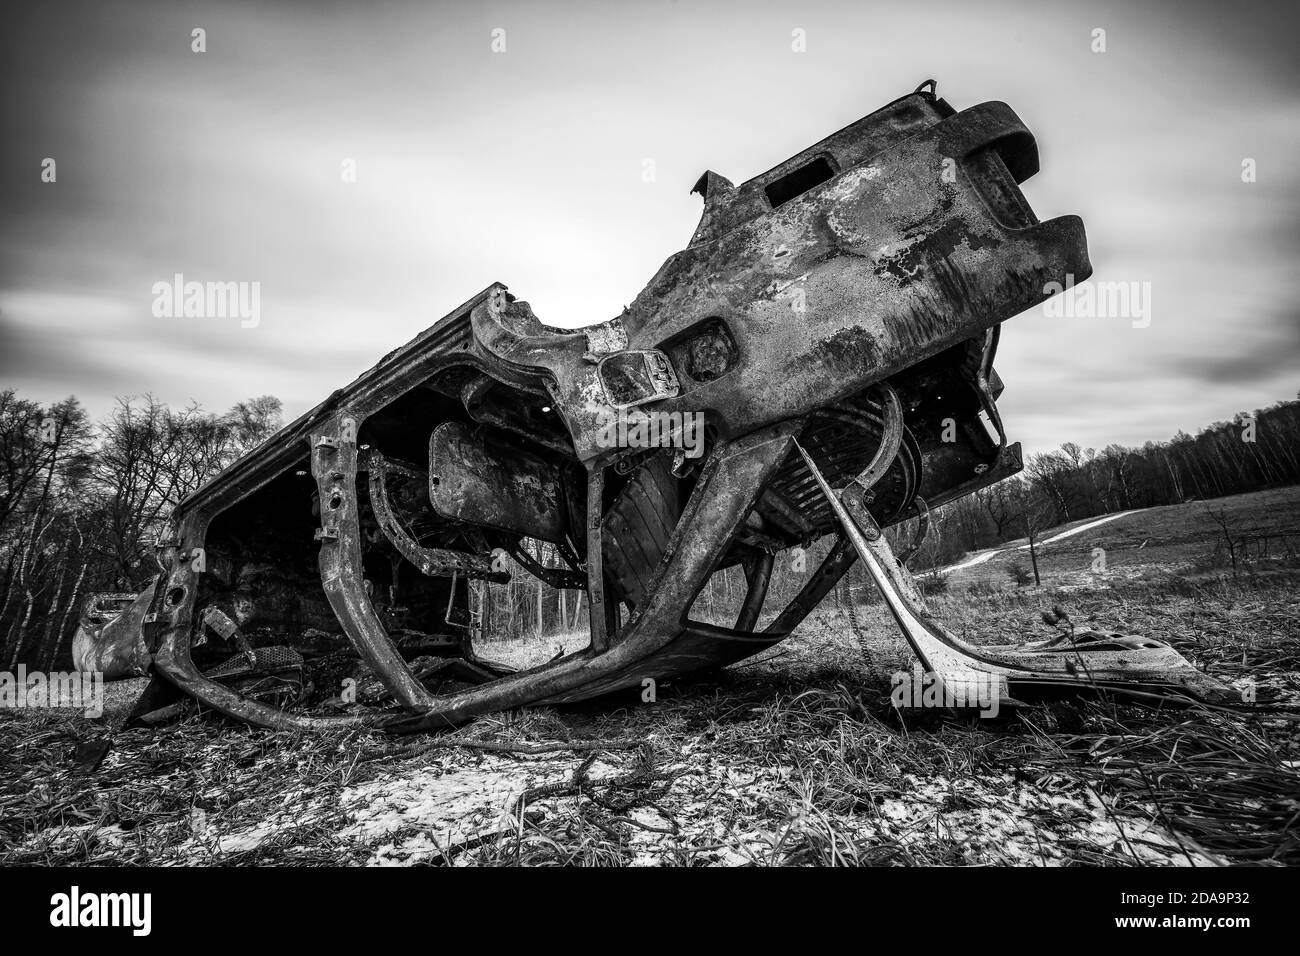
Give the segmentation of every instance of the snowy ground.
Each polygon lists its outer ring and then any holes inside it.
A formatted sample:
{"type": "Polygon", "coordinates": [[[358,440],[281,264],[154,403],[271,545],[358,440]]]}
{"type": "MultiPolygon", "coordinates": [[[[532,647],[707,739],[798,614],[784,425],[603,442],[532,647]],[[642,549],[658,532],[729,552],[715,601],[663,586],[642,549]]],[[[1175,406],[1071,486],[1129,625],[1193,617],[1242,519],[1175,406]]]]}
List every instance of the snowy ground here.
{"type": "MultiPolygon", "coordinates": [[[[1131,511],[1114,513],[1082,524],[1036,541],[1034,547],[1040,549],[1053,543],[1085,533],[1107,523],[1139,513],[1145,509],[1136,509],[1131,511]]],[[[956,564],[937,569],[934,573],[945,575],[983,564],[1000,555],[1013,551],[1028,551],[1031,546],[1027,544],[1006,548],[991,549],[980,552],[969,558],[956,564]]]]}

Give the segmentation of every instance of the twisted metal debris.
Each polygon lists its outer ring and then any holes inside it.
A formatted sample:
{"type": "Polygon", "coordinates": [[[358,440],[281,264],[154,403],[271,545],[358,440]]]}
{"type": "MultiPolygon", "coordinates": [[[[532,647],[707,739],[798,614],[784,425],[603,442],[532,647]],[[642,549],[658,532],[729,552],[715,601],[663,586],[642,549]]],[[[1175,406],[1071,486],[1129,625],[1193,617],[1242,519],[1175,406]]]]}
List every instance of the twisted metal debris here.
{"type": "Polygon", "coordinates": [[[1082,221],[1073,215],[1039,222],[1017,185],[1039,170],[1035,139],[1008,105],[994,101],[956,112],[928,83],[741,185],[707,171],[696,185],[705,207],[687,248],[671,256],[621,316],[589,328],[564,332],[545,325],[501,283],[483,290],[180,503],[159,554],[164,573],[111,621],[89,621],[77,647],[83,666],[149,674],[231,717],[278,729],[376,722],[400,731],[442,729],[503,708],[575,701],[748,657],[783,640],[860,559],[920,660],[947,685],[992,678],[1006,702],[1099,686],[1145,695],[1216,699],[1227,693],[1160,641],[1116,635],[1078,635],[1069,643],[975,648],[957,639],[926,611],[901,556],[894,555],[879,529],[919,516],[1019,471],[1020,446],[1009,443],[995,402],[1004,386],[992,367],[1002,323],[1091,273],[1082,221]],[[589,647],[526,670],[508,673],[473,654],[469,582],[506,580],[501,553],[551,587],[584,588],[592,622],[589,647]],[[266,683],[313,652],[350,643],[400,706],[400,715],[308,716],[266,699],[266,683]],[[790,604],[759,629],[775,554],[831,534],[837,540],[790,604]],[[735,564],[744,568],[749,591],[731,628],[691,620],[691,603],[714,572],[735,564]],[[460,689],[446,690],[407,659],[432,652],[450,661],[460,689]],[[553,544],[568,566],[546,569],[521,547],[527,537],[553,544]],[[628,438],[653,424],[653,442],[628,438]],[[239,653],[218,672],[210,661],[239,653]]]}

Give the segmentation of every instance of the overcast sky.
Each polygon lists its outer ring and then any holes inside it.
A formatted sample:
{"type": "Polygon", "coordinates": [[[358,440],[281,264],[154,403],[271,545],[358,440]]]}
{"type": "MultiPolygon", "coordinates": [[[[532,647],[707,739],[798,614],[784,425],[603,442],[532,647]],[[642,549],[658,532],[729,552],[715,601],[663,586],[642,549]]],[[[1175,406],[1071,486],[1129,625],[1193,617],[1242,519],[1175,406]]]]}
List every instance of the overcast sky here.
{"type": "Polygon", "coordinates": [[[1071,439],[1087,447],[1159,439],[1295,395],[1300,387],[1300,320],[1296,300],[1300,236],[1300,75],[1295,56],[1297,18],[1284,3],[788,2],[258,3],[173,3],[39,3],[20,15],[7,6],[0,35],[0,383],[41,402],[76,394],[99,416],[118,395],[143,394],[220,411],[248,395],[277,394],[294,417],[492,281],[502,281],[554,326],[584,325],[614,316],[694,230],[701,204],[688,190],[707,167],[739,183],[931,78],[958,110],[992,98],[1008,101],[1037,135],[1043,170],[1023,187],[1040,218],[1075,212],[1086,220],[1096,279],[1151,283],[1151,325],[1138,329],[1126,318],[1054,318],[1030,311],[1007,322],[997,368],[1008,386],[1001,404],[1011,437],[1037,452],[1071,439]],[[178,273],[190,280],[260,282],[261,324],[245,329],[237,318],[155,318],[152,285],[178,273]],[[1242,183],[1242,159],[1255,159],[1258,181],[1242,183]],[[206,53],[191,52],[193,28],[206,30],[206,53]],[[40,181],[44,158],[56,159],[56,182],[40,181]],[[339,175],[345,157],[356,160],[355,184],[339,175]],[[1093,52],[1094,28],[1105,29],[1106,52],[1093,52]],[[791,50],[794,29],[805,31],[806,53],[791,50]],[[504,29],[505,53],[492,52],[493,30],[504,29]]]}

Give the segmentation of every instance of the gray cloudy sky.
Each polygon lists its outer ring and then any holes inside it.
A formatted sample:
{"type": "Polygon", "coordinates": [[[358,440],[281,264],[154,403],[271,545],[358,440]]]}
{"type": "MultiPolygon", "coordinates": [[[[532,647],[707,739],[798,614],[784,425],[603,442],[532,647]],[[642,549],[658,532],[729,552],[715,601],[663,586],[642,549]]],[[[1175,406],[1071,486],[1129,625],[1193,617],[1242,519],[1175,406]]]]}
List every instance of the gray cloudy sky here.
{"type": "Polygon", "coordinates": [[[549,324],[575,326],[612,317],[692,233],[701,205],[688,191],[706,167],[739,183],[932,77],[955,107],[1006,99],[1038,136],[1043,170],[1023,187],[1041,218],[1075,211],[1086,219],[1097,279],[1151,283],[1151,325],[1138,329],[1126,318],[1054,318],[1027,312],[1005,326],[998,368],[1008,386],[1001,405],[1011,434],[1035,452],[1071,439],[1089,447],[1158,439],[1295,395],[1300,386],[1296,264],[1300,254],[1300,105],[1293,3],[798,2],[244,3],[54,3],[6,8],[0,43],[0,384],[45,402],[74,393],[101,415],[117,395],[145,393],[220,410],[251,394],[276,393],[294,417],[490,282],[503,281],[549,324]],[[236,318],[154,318],[152,285],[179,272],[188,279],[261,282],[261,325],[245,330],[236,318]],[[192,28],[206,29],[207,53],[190,52],[192,28]],[[43,158],[57,160],[57,183],[40,182],[43,158]],[[357,183],[340,182],[343,158],[356,159],[357,183]],[[1242,183],[1244,157],[1257,161],[1258,182],[1242,183]],[[506,52],[491,52],[493,29],[505,29],[506,52]],[[791,51],[793,29],[806,31],[806,53],[791,51]],[[1106,29],[1106,53],[1091,51],[1096,27],[1106,29]],[[643,181],[644,160],[654,160],[654,182],[643,181]]]}

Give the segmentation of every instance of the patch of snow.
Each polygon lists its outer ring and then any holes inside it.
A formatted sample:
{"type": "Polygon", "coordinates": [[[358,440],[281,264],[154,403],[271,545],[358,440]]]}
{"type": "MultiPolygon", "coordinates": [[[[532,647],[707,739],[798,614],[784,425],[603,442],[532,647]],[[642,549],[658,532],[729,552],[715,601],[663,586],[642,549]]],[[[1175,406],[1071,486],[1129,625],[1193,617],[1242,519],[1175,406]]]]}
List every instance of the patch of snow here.
{"type": "MultiPolygon", "coordinates": [[[[1120,518],[1138,513],[1148,509],[1133,509],[1133,510],[1107,515],[1102,517],[1036,542],[1034,547],[1038,548],[1079,534],[1120,518]]],[[[1026,544],[1012,548],[994,549],[982,552],[965,562],[937,569],[934,574],[947,574],[984,563],[1001,554],[1014,550],[1028,550],[1030,545],[1026,544]]]]}

